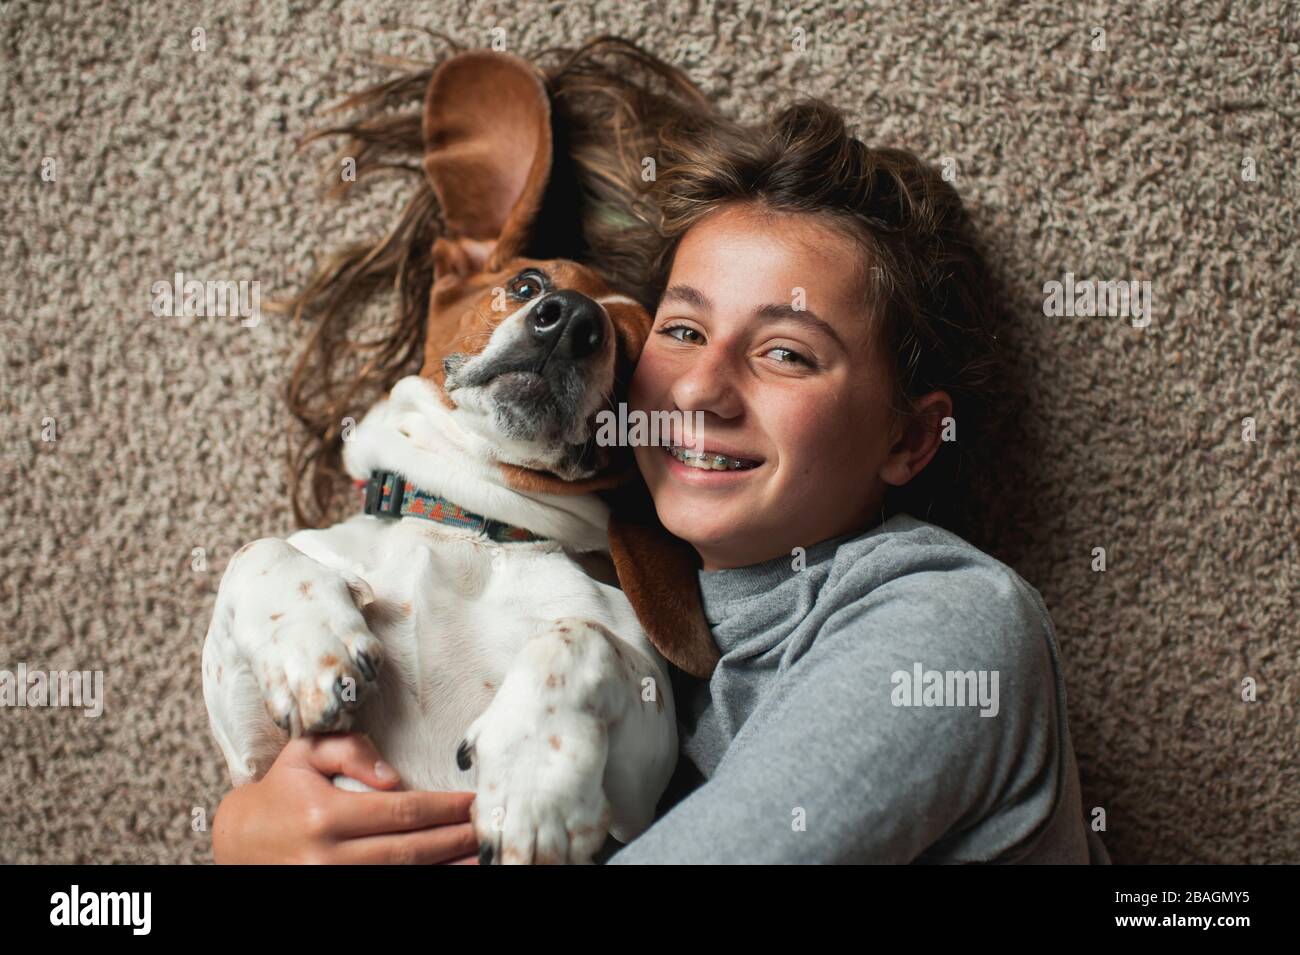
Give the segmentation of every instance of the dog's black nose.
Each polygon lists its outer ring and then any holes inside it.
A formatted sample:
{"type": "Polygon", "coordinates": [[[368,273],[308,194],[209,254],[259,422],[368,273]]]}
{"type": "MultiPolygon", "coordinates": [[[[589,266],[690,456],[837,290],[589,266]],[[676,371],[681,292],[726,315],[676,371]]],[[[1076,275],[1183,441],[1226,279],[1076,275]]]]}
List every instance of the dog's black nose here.
{"type": "Polygon", "coordinates": [[[593,300],[573,290],[560,290],[547,295],[534,306],[530,314],[531,329],[534,340],[551,348],[550,353],[573,360],[585,357],[595,352],[604,341],[604,318],[601,307],[593,300]]]}

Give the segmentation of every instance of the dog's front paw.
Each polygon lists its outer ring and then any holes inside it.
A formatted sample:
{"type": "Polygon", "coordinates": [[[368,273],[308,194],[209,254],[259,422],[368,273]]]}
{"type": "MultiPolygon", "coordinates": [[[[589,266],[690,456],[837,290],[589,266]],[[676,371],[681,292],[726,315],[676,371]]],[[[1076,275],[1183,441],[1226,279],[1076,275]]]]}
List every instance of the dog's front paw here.
{"type": "Polygon", "coordinates": [[[295,590],[284,602],[283,610],[266,615],[264,636],[254,642],[249,662],[273,721],[290,736],[349,729],[353,712],[360,705],[364,692],[375,679],[383,659],[381,642],[373,635],[357,605],[355,591],[338,574],[324,572],[294,583],[295,590]]]}
{"type": "Polygon", "coordinates": [[[611,820],[611,807],[602,787],[608,744],[604,723],[590,713],[547,706],[543,712],[530,714],[494,705],[470,726],[456,756],[461,769],[477,768],[476,799],[471,812],[480,847],[480,862],[490,864],[547,864],[588,863],[604,844],[611,820]]]}
{"type": "Polygon", "coordinates": [[[327,614],[305,616],[282,627],[272,643],[259,654],[253,668],[271,717],[281,729],[293,736],[347,729],[351,724],[351,713],[359,704],[365,688],[374,679],[382,657],[378,640],[366,629],[335,628],[327,614]]]}

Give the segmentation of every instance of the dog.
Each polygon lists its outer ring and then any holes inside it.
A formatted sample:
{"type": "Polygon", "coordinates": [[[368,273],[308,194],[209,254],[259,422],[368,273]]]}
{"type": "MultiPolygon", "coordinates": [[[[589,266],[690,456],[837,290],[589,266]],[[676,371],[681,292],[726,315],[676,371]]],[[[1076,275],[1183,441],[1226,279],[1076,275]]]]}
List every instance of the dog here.
{"type": "MultiPolygon", "coordinates": [[[[621,518],[597,492],[623,486],[636,475],[593,442],[595,413],[607,405],[649,335],[650,315],[577,261],[523,257],[555,162],[546,80],[531,64],[510,54],[473,50],[447,59],[432,74],[423,106],[424,170],[442,210],[446,228],[433,246],[434,273],[421,371],[398,380],[343,444],[343,464],[364,496],[363,512],[331,527],[248,543],[232,557],[222,578],[203,651],[203,687],[211,725],[235,786],[260,778],[291,736],[348,729],[364,730],[411,789],[475,791],[472,819],[485,859],[502,863],[589,863],[610,835],[625,843],[649,826],[676,762],[677,732],[668,664],[705,677],[718,658],[699,601],[693,566],[658,527],[621,518]]],[[[335,777],[342,788],[366,788],[354,779],[335,777]]]]}

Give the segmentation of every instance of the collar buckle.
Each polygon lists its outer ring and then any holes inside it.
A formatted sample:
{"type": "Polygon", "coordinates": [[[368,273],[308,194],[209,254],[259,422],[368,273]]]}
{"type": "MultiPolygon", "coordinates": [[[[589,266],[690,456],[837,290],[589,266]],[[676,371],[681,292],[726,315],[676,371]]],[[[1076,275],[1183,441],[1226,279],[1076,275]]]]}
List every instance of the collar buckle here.
{"type": "Polygon", "coordinates": [[[405,495],[405,481],[398,473],[390,471],[374,470],[366,486],[366,493],[363,512],[368,515],[383,517],[401,517],[401,510],[405,495]],[[390,492],[385,502],[385,493],[386,489],[390,492]]]}

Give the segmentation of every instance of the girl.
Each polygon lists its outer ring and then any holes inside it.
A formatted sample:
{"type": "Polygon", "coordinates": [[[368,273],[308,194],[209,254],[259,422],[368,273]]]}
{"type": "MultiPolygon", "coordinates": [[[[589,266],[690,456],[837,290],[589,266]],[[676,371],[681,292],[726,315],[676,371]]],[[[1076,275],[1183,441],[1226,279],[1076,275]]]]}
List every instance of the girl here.
{"type": "MultiPolygon", "coordinates": [[[[659,177],[647,196],[659,238],[649,283],[657,303],[653,330],[634,375],[629,404],[635,409],[703,413],[705,451],[730,459],[721,470],[682,450],[637,448],[637,460],[663,524],[700,554],[700,591],[722,660],[707,682],[675,674],[683,759],[656,823],[610,862],[1105,862],[1105,851],[1085,822],[1054,633],[1042,599],[1018,574],[936,523],[954,516],[959,462],[986,445],[996,379],[989,299],[960,201],[948,183],[908,152],[870,148],[849,135],[840,113],[824,103],[803,100],[753,128],[736,125],[711,112],[656,125],[659,177]]],[[[474,861],[468,793],[349,793],[334,789],[328,776],[341,771],[383,790],[397,781],[366,738],[353,734],[293,741],[262,780],[231,792],[218,811],[213,834],[216,861],[474,861]]],[[[621,214],[643,215],[644,205],[628,203],[621,214]]]]}

